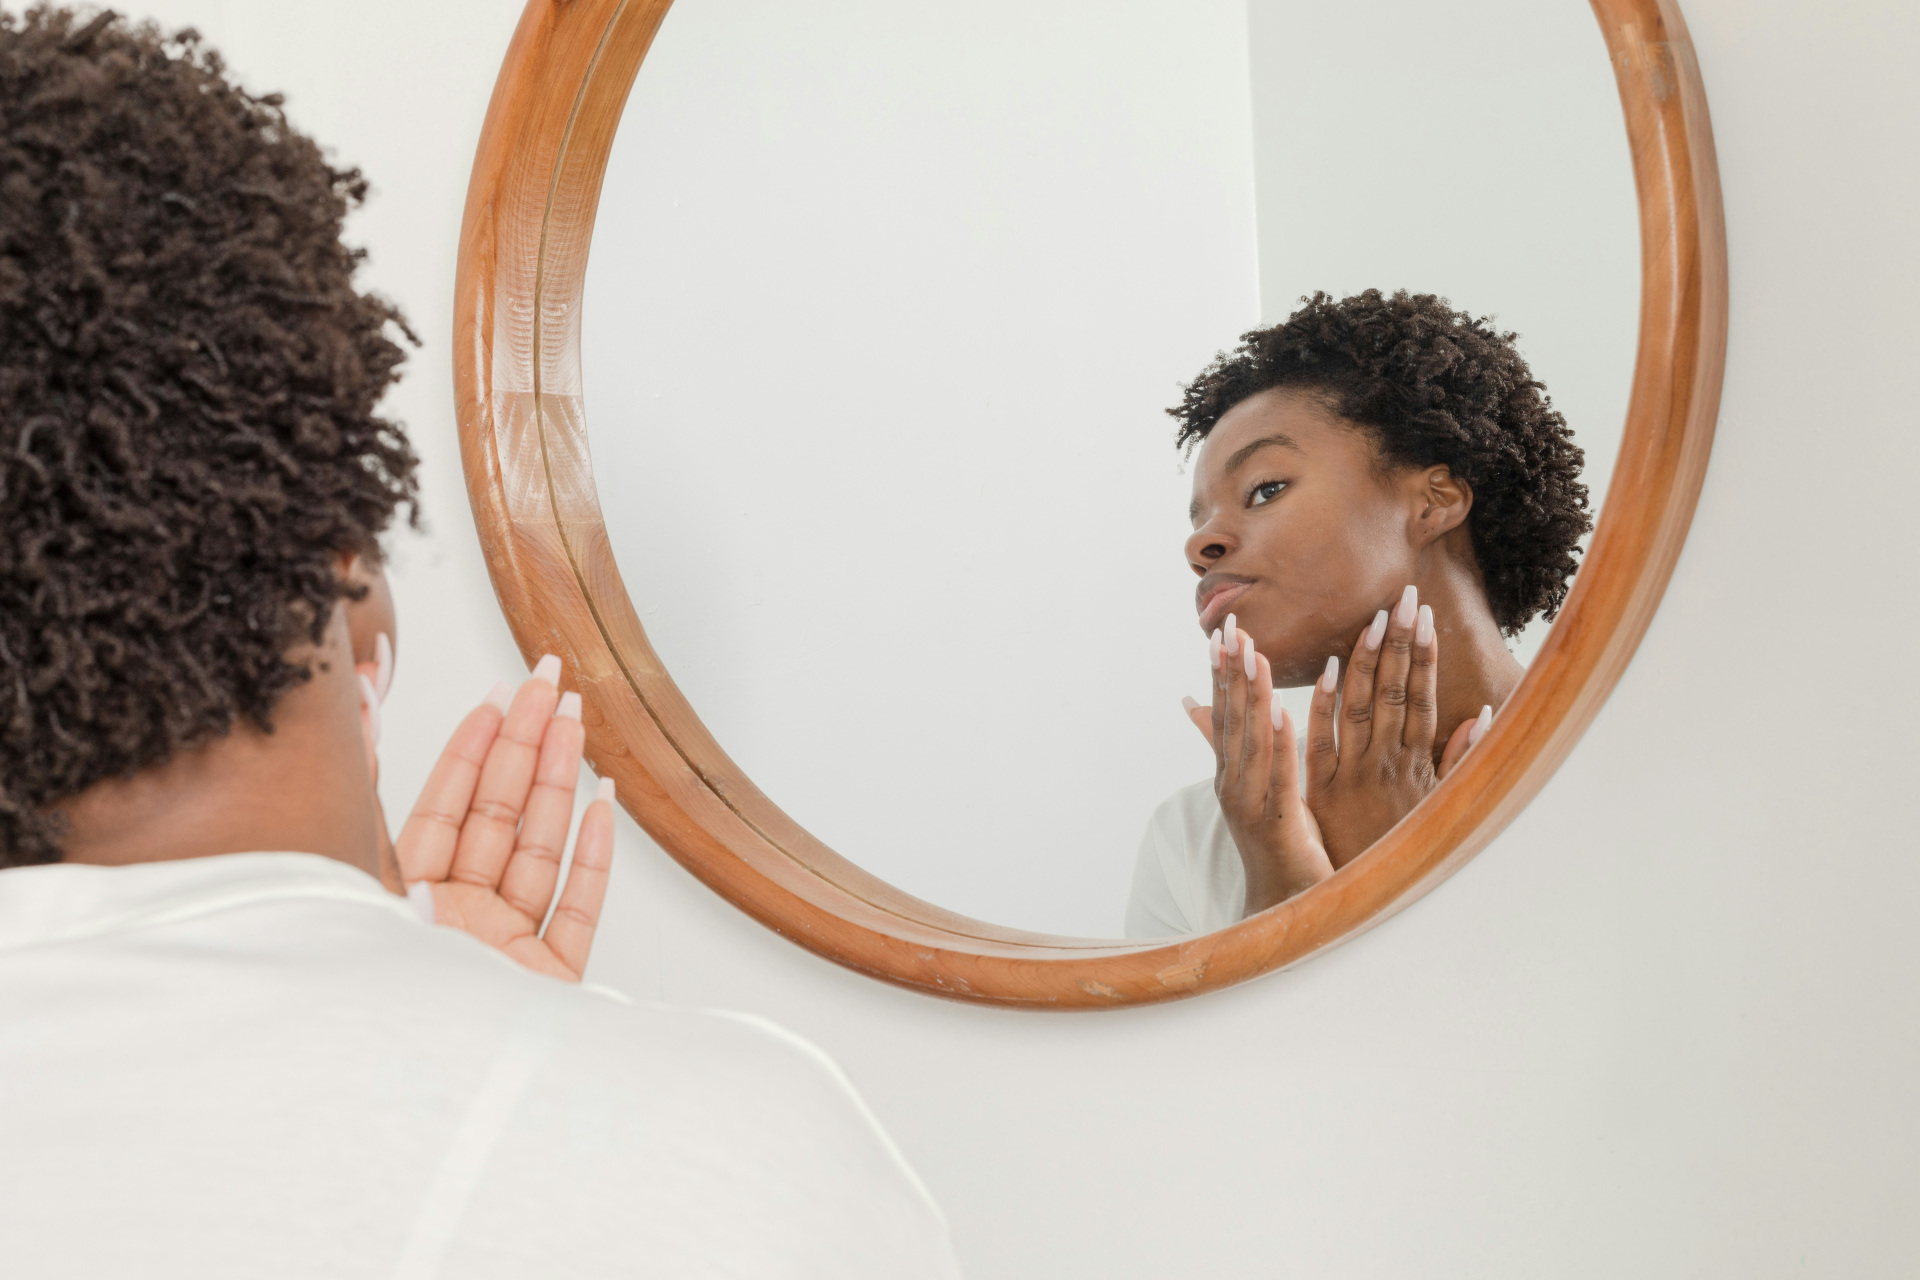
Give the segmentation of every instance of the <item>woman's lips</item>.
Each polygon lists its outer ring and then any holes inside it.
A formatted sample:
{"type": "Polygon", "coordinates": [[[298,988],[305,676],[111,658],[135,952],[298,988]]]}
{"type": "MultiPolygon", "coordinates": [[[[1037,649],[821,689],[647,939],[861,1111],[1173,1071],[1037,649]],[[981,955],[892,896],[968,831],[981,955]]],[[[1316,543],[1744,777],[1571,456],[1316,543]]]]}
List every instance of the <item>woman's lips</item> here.
{"type": "Polygon", "coordinates": [[[1201,610],[1199,619],[1202,630],[1209,634],[1223,623],[1227,612],[1233,601],[1250,587],[1253,583],[1231,583],[1222,587],[1209,596],[1201,610]]]}

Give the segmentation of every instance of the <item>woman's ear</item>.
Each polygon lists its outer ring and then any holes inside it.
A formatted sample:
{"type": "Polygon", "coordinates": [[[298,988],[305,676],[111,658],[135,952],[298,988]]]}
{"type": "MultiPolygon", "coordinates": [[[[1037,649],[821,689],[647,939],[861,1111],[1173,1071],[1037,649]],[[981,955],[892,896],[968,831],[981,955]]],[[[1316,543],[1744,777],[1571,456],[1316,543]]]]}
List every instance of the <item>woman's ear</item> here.
{"type": "Polygon", "coordinates": [[[375,556],[364,553],[341,553],[337,567],[339,575],[358,591],[359,599],[345,599],[341,601],[350,633],[356,670],[368,676],[383,701],[391,680],[397,637],[396,617],[389,585],[383,567],[375,556]]]}
{"type": "Polygon", "coordinates": [[[1471,489],[1444,465],[1436,465],[1419,472],[1416,494],[1415,522],[1419,545],[1424,547],[1449,532],[1465,525],[1473,501],[1471,489]]]}

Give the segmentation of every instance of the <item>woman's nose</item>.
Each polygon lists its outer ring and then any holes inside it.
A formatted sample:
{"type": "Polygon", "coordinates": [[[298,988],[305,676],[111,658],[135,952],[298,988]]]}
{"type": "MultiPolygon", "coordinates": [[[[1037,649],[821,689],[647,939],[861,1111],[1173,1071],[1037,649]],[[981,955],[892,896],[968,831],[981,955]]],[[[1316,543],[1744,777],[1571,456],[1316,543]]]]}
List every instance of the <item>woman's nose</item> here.
{"type": "Polygon", "coordinates": [[[1188,562],[1197,575],[1203,575],[1230,551],[1230,541],[1217,530],[1203,525],[1187,541],[1185,549],[1188,562]]]}

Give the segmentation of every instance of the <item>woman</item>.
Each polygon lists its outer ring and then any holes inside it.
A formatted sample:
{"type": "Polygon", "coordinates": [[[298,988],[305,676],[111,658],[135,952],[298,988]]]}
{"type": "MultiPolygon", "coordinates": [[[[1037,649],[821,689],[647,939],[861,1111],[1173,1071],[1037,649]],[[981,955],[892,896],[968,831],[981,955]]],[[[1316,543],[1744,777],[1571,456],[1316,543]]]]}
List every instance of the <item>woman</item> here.
{"type": "Polygon", "coordinates": [[[278,97],[248,94],[196,37],[38,6],[0,19],[0,1233],[7,1275],[274,1277],[792,1274],[949,1277],[957,1272],[943,1219],[843,1077],[818,1050],[754,1018],[641,1006],[581,982],[608,879],[614,823],[607,790],[586,810],[564,887],[560,877],[582,748],[581,703],[549,656],[515,692],[502,685],[465,717],[399,838],[389,843],[370,767],[395,634],[377,539],[415,497],[417,461],[401,428],[377,410],[402,361],[400,313],[353,282],[362,255],[340,243],[342,222],[367,189],[290,124],[278,97]]]}
{"type": "Polygon", "coordinates": [[[1565,598],[1589,520],[1581,451],[1507,334],[1429,295],[1365,293],[1338,301],[1318,293],[1283,324],[1250,333],[1198,377],[1175,410],[1181,445],[1198,445],[1187,553],[1213,670],[1212,707],[1188,710],[1216,750],[1215,778],[1178,792],[1155,811],[1140,850],[1126,925],[1130,938],[1211,931],[1273,905],[1327,878],[1363,852],[1421,800],[1483,732],[1525,672],[1504,643],[1537,615],[1553,618],[1565,598]],[[1301,783],[1294,726],[1272,689],[1314,684],[1301,783]]]}

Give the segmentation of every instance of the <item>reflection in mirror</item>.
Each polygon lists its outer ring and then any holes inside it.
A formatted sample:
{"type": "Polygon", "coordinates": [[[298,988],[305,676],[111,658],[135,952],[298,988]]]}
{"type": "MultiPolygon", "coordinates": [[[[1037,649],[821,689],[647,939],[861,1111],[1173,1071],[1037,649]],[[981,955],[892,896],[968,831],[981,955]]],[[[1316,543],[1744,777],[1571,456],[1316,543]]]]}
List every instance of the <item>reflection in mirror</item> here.
{"type": "MultiPolygon", "coordinates": [[[[1212,705],[1217,671],[1242,682],[1229,696],[1255,697],[1277,664],[1279,702],[1304,738],[1313,715],[1312,685],[1336,645],[1343,675],[1362,626],[1416,577],[1434,613],[1441,662],[1435,749],[1515,681],[1550,624],[1536,617],[1515,638],[1498,634],[1527,597],[1525,563],[1481,578],[1507,585],[1475,594],[1488,509],[1467,478],[1350,417],[1387,411],[1353,390],[1273,375],[1307,348],[1269,337],[1254,349],[1252,383],[1230,365],[1200,379],[1250,329],[1281,324],[1318,290],[1330,296],[1291,333],[1455,328],[1450,342],[1479,345],[1441,382],[1484,400],[1504,376],[1522,402],[1502,334],[1586,453],[1585,481],[1597,513],[1630,387],[1639,261],[1629,161],[1608,61],[1585,4],[1474,0],[1458,6],[1307,4],[1306,0],[986,0],[960,18],[896,0],[680,0],[647,57],[612,152],[586,289],[585,390],[594,468],[616,560],[659,654],[712,732],[753,780],[804,826],[869,871],[939,906],[999,924],[1089,937],[1215,928],[1343,863],[1417,797],[1344,796],[1320,836],[1325,855],[1277,828],[1251,864],[1223,828],[1214,751],[1180,698],[1212,705]],[[1249,696],[1243,666],[1211,665],[1194,589],[1259,579],[1237,608],[1259,660],[1249,696]],[[1369,289],[1437,296],[1491,324],[1472,326],[1434,301],[1341,302],[1369,289]]],[[[1483,490],[1522,489],[1559,464],[1541,452],[1503,455],[1479,425],[1421,420],[1437,435],[1478,439],[1483,490]]],[[[1500,547],[1529,554],[1566,531],[1510,520],[1500,547]]],[[[1538,443],[1545,406],[1521,407],[1538,443]]]]}

